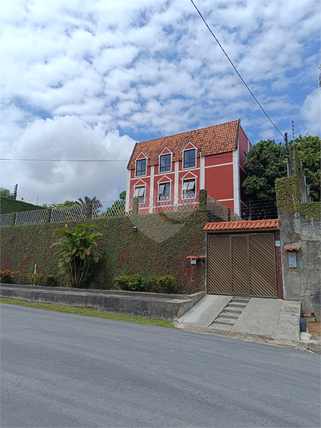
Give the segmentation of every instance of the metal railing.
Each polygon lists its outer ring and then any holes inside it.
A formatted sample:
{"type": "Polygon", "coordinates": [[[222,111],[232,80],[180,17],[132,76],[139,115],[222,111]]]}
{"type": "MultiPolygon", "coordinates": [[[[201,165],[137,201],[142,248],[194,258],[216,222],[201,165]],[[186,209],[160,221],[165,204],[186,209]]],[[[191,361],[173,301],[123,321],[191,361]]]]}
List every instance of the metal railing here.
{"type": "Polygon", "coordinates": [[[17,225],[23,225],[42,224],[46,222],[47,214],[47,209],[43,209],[41,210],[37,210],[21,212],[17,212],[15,217],[15,221],[14,224],[17,225]]]}
{"type": "Polygon", "coordinates": [[[129,208],[126,212],[126,205],[124,200],[111,201],[95,204],[89,204],[75,205],[71,207],[49,208],[38,210],[5,214],[0,214],[0,226],[23,225],[31,224],[60,223],[78,221],[83,221],[87,219],[93,219],[128,216],[134,214],[140,215],[151,214],[158,214],[176,212],[191,212],[197,210],[206,210],[210,212],[214,218],[220,221],[240,220],[240,217],[235,214],[225,205],[209,195],[207,195],[207,202],[205,206],[200,207],[199,194],[196,194],[194,198],[184,198],[180,195],[175,195],[169,200],[160,200],[156,194],[151,201],[147,196],[138,201],[138,209],[134,209],[133,198],[129,203],[129,208]]]}

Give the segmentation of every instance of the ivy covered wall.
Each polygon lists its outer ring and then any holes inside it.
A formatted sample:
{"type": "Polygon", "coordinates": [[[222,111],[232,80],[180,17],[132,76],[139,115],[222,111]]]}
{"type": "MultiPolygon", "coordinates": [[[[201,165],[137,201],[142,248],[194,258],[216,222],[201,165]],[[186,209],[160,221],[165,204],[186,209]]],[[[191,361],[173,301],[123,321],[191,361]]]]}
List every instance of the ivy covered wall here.
{"type": "Polygon", "coordinates": [[[21,212],[35,210],[43,209],[43,207],[27,203],[22,201],[18,201],[14,199],[4,197],[0,196],[0,214],[3,214],[15,212],[21,212]]]}
{"type": "MultiPolygon", "coordinates": [[[[189,293],[198,290],[204,289],[204,271],[202,263],[198,261],[196,265],[191,265],[186,255],[205,255],[205,236],[203,228],[208,219],[208,213],[196,211],[176,213],[139,215],[130,217],[112,218],[103,218],[89,221],[96,225],[95,232],[101,232],[102,236],[97,239],[99,251],[102,255],[102,260],[93,277],[92,288],[108,289],[112,287],[114,277],[119,274],[130,274],[139,273],[145,276],[152,275],[173,275],[177,281],[179,292],[189,293]]],[[[50,246],[58,239],[60,235],[54,235],[54,230],[63,225],[59,224],[44,224],[44,225],[4,227],[1,230],[1,269],[8,269],[25,273],[32,273],[36,263],[38,272],[47,275],[51,274],[58,275],[57,264],[53,256],[55,249],[50,246]]]]}

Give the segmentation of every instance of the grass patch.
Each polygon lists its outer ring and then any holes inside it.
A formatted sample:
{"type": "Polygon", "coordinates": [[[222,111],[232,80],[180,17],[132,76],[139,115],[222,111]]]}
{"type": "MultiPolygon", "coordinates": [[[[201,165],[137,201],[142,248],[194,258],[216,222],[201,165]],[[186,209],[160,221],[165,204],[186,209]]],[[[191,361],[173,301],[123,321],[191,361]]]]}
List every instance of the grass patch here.
{"type": "Polygon", "coordinates": [[[0,297],[0,303],[10,304],[20,306],[39,309],[63,313],[106,319],[148,325],[158,326],[162,327],[173,328],[173,321],[167,320],[148,318],[135,316],[116,313],[100,311],[94,308],[86,308],[62,305],[58,304],[50,303],[45,303],[21,300],[22,299],[17,299],[0,297]]]}

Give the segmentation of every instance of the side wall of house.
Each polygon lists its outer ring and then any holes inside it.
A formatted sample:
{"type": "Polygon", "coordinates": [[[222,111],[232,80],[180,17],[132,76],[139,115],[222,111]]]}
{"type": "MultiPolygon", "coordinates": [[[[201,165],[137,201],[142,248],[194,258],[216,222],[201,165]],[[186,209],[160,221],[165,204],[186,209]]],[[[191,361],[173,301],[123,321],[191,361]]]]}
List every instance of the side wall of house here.
{"type": "Polygon", "coordinates": [[[233,155],[231,151],[226,153],[205,157],[205,187],[209,195],[218,200],[228,207],[234,212],[234,203],[233,180],[233,155]]]}
{"type": "Polygon", "coordinates": [[[249,151],[252,146],[242,127],[240,127],[239,134],[239,163],[240,185],[240,194],[241,208],[241,212],[244,207],[244,203],[247,199],[242,187],[242,184],[246,177],[246,174],[244,168],[244,163],[249,151]]]}
{"type": "Polygon", "coordinates": [[[278,213],[282,224],[281,231],[282,258],[283,274],[284,298],[288,300],[302,301],[303,311],[310,312],[315,312],[316,316],[320,319],[321,315],[320,301],[321,297],[321,221],[314,219],[307,219],[301,214],[293,214],[287,211],[279,210],[278,213]],[[290,247],[295,247],[300,249],[297,251],[286,251],[290,247]]]}

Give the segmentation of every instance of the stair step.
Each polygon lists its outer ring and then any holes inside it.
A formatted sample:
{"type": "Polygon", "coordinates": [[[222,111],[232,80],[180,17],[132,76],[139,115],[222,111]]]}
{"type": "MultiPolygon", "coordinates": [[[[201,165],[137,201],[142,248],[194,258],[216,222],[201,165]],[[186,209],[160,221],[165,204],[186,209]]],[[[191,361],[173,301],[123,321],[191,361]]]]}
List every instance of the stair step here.
{"type": "Polygon", "coordinates": [[[233,319],[237,320],[239,318],[239,314],[238,313],[236,314],[232,314],[234,313],[227,312],[224,310],[223,310],[216,319],[217,319],[221,316],[224,316],[224,318],[233,319]]]}
{"type": "Polygon", "coordinates": [[[231,302],[246,303],[248,303],[250,300],[250,298],[233,298],[231,302]]]}
{"type": "Polygon", "coordinates": [[[220,317],[220,316],[214,320],[213,323],[220,324],[225,324],[234,325],[235,321],[236,320],[228,319],[230,318],[220,317]]]}
{"type": "Polygon", "coordinates": [[[208,328],[214,330],[220,330],[229,331],[233,328],[233,324],[217,323],[215,322],[208,327],[208,328]]]}
{"type": "Polygon", "coordinates": [[[233,308],[225,307],[223,311],[227,313],[228,312],[230,314],[240,315],[243,311],[242,310],[238,310],[233,308]]]}
{"type": "Polygon", "coordinates": [[[228,307],[232,307],[245,308],[247,305],[247,303],[240,303],[236,302],[232,302],[228,304],[228,307]]]}

